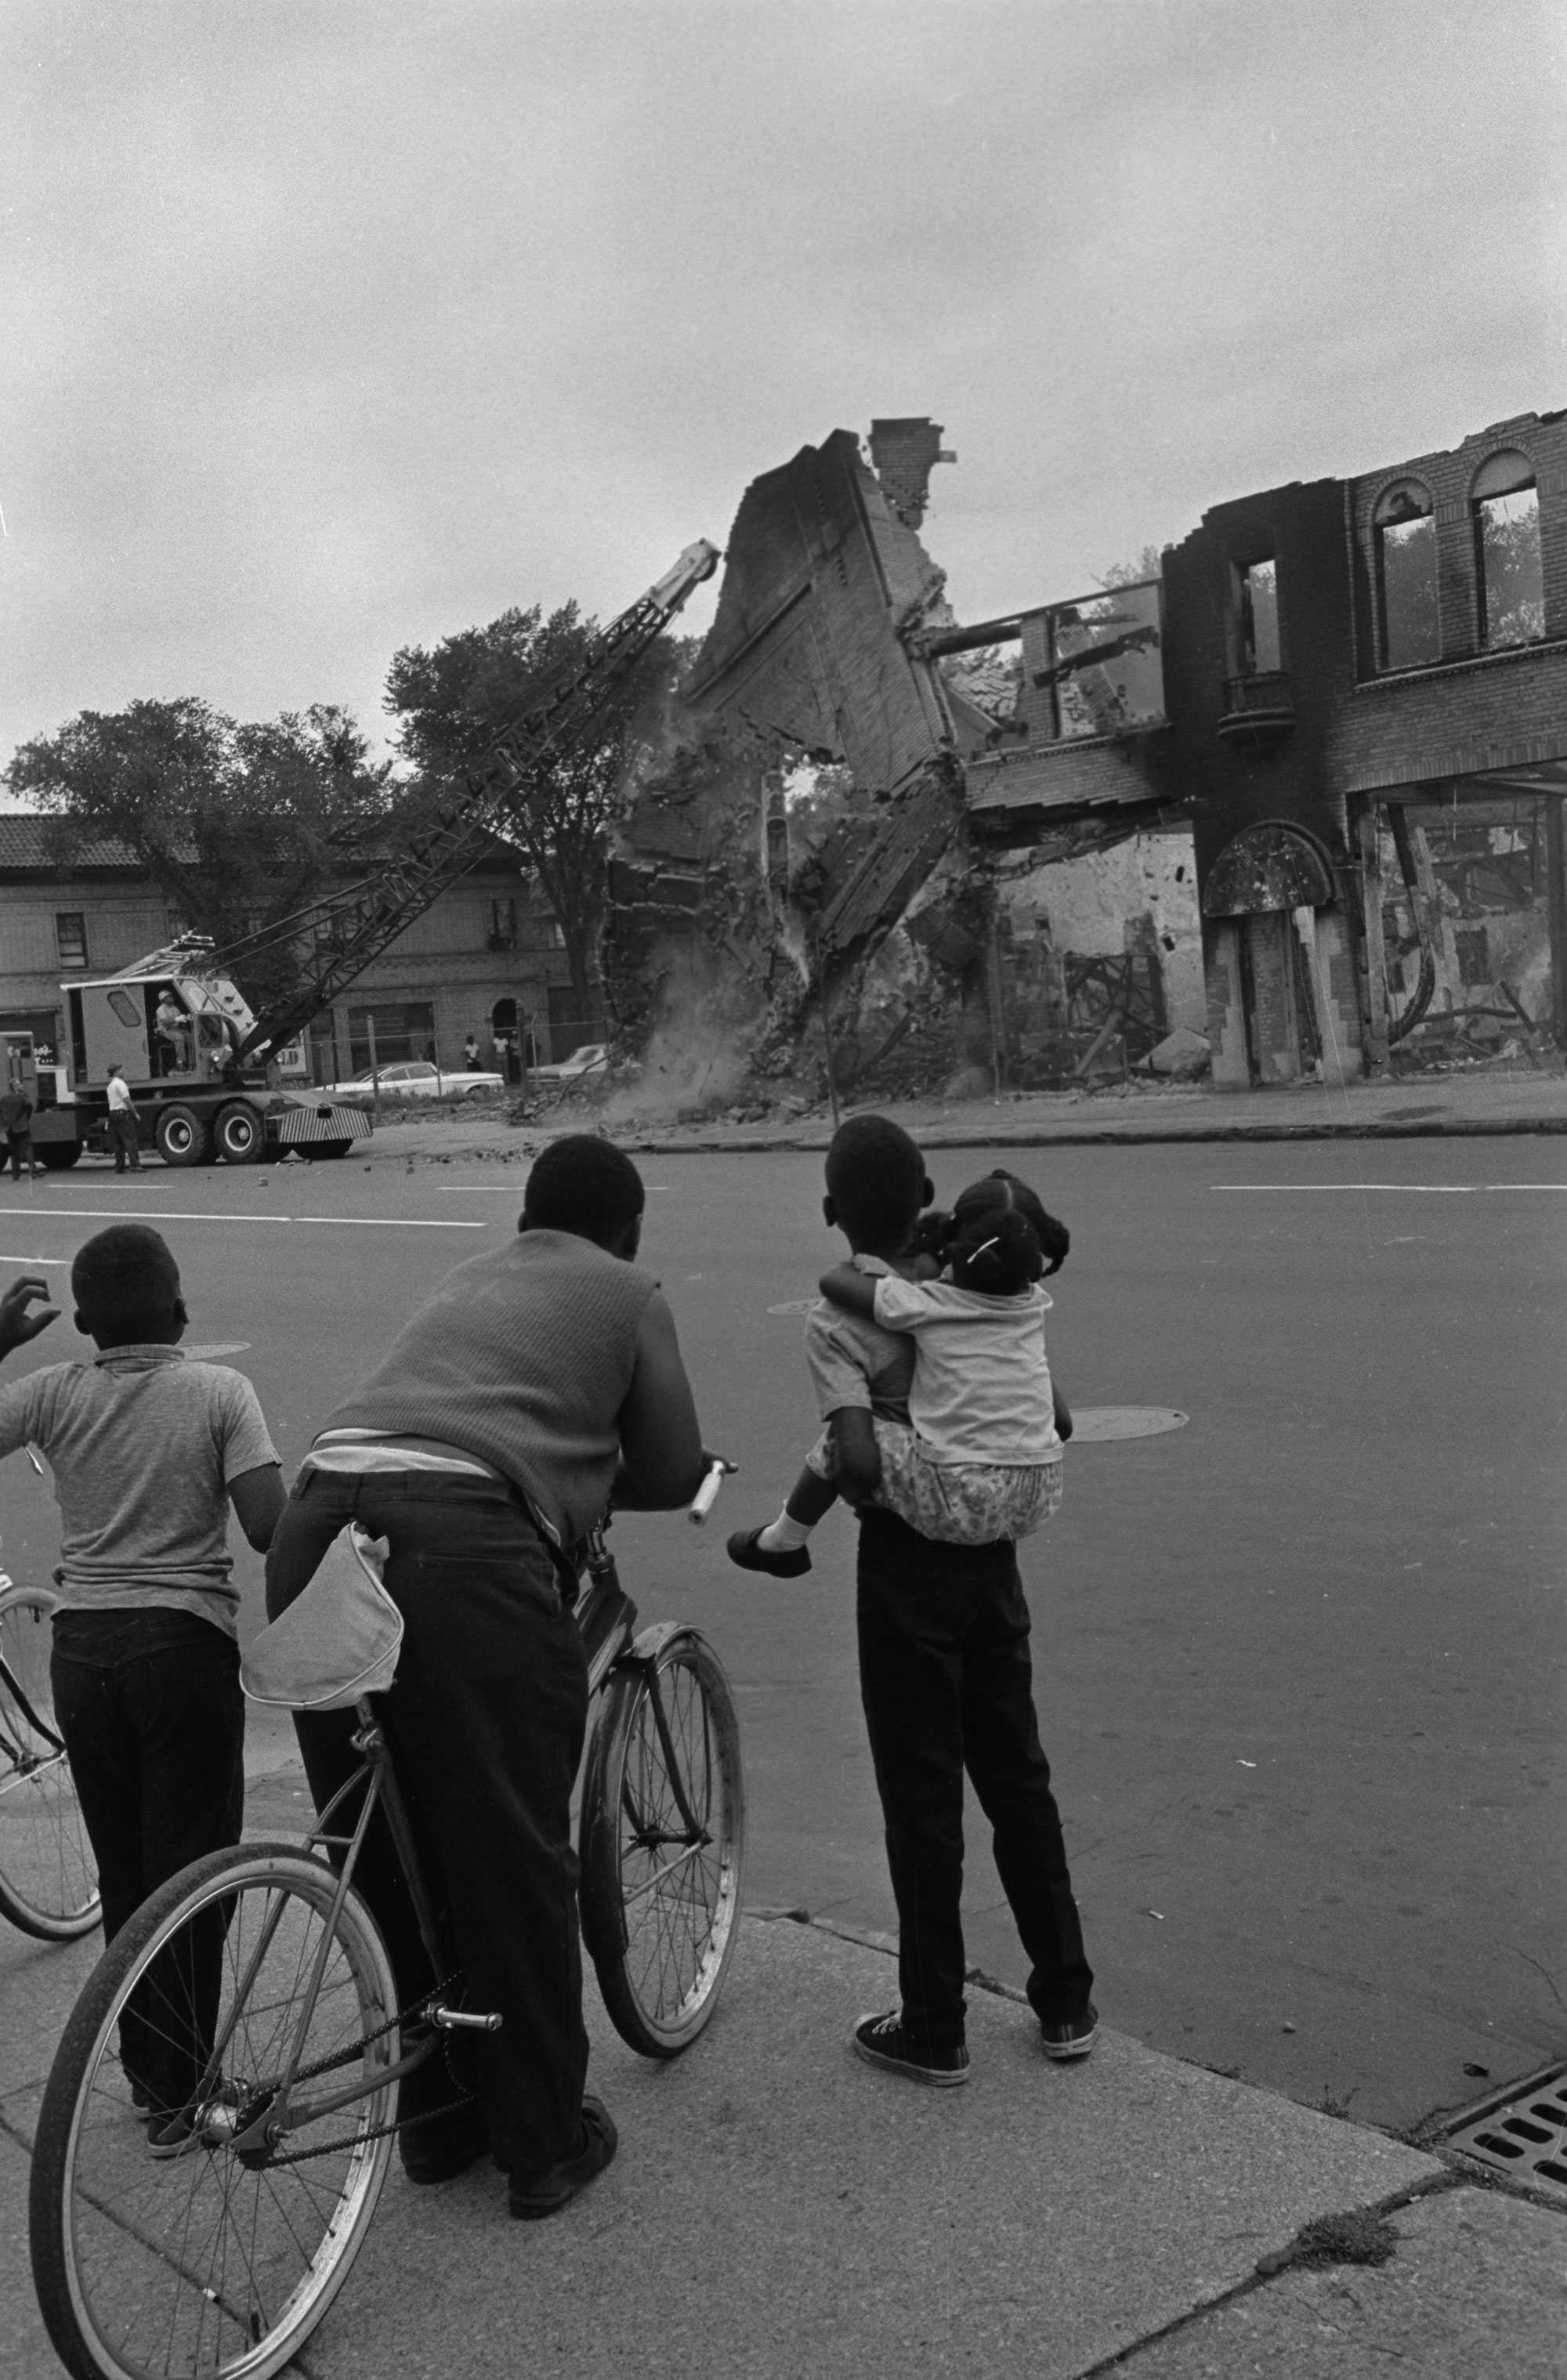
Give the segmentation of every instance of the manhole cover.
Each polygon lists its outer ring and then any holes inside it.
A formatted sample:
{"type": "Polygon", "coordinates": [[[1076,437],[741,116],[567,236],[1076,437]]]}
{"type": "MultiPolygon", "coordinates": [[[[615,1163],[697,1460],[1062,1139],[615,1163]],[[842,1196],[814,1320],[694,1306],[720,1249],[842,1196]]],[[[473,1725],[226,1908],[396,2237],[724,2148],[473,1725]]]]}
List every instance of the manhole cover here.
{"type": "Polygon", "coordinates": [[[1190,1416],[1178,1409],[1127,1406],[1075,1409],[1072,1443],[1126,1439],[1153,1436],[1185,1427],[1190,1416]]]}
{"type": "Polygon", "coordinates": [[[1512,2084],[1464,2116],[1441,2135],[1446,2143],[1523,2185],[1567,2204],[1567,2067],[1557,2066],[1512,2084]]]}

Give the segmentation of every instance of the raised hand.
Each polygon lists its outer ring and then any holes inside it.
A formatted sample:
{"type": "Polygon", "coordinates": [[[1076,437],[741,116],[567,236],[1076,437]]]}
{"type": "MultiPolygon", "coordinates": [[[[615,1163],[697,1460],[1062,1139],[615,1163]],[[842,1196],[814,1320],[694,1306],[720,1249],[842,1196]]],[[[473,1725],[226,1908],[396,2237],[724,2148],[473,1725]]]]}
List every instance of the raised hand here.
{"type": "Polygon", "coordinates": [[[49,1299],[49,1284],[38,1276],[20,1276],[0,1296],[0,1358],[33,1339],[59,1318],[59,1309],[47,1304],[36,1313],[29,1310],[35,1301],[49,1299]]]}

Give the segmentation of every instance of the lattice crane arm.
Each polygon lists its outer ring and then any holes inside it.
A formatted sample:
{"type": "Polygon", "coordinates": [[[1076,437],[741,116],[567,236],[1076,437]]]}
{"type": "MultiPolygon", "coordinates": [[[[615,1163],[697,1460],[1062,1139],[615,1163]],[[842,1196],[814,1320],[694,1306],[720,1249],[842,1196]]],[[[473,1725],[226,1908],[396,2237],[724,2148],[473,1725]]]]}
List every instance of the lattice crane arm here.
{"type": "MultiPolygon", "coordinates": [[[[685,549],[674,566],[597,636],[579,667],[553,682],[534,705],[501,731],[480,758],[467,770],[465,793],[430,831],[372,877],[313,905],[289,925],[314,933],[319,952],[288,995],[256,1021],[239,1045],[239,1059],[260,1063],[294,1038],[455,880],[480,853],[499,801],[551,752],[569,749],[630,667],[717,567],[721,550],[703,539],[685,549]]],[[[212,965],[232,964],[236,952],[215,953],[212,965]]]]}

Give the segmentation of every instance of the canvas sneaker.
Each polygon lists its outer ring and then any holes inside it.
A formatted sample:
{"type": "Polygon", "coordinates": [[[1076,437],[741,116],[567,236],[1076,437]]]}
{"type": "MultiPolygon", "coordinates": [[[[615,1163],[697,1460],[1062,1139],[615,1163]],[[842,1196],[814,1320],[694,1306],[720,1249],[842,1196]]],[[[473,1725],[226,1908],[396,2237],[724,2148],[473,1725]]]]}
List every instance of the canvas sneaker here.
{"type": "Polygon", "coordinates": [[[1094,2046],[1098,2031],[1098,2013],[1091,2001],[1079,2017],[1059,2020],[1039,2020],[1043,2048],[1047,2057],[1059,2061],[1087,2057],[1094,2046]]]}
{"type": "Polygon", "coordinates": [[[857,2022],[851,2039],[856,2054],[868,2062],[934,2087],[954,2087],[966,2082],[970,2058],[965,2044],[939,2050],[913,2040],[905,2029],[899,2010],[881,2014],[866,2016],[857,2022]]]}

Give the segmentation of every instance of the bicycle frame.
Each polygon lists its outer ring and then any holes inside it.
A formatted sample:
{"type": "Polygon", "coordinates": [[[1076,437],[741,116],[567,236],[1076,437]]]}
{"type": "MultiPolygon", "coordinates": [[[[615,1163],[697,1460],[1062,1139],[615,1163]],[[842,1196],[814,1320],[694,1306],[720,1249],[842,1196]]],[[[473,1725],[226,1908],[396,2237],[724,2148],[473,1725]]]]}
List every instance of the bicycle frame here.
{"type": "MultiPolygon", "coordinates": [[[[55,1730],[39,1716],[5,1658],[0,1655],[0,1682],[14,1698],[15,1704],[30,1726],[52,1749],[43,1757],[29,1757],[23,1747],[13,1741],[4,1728],[0,1728],[0,1755],[8,1758],[19,1776],[32,1775],[40,1767],[52,1766],[67,1753],[64,1742],[55,1730]]],[[[0,1593],[9,1588],[13,1583],[8,1575],[0,1571],[0,1593]]]]}
{"type": "MultiPolygon", "coordinates": [[[[434,2054],[442,2032],[456,2030],[493,2032],[501,2026],[501,2016],[449,2008],[436,1992],[397,2016],[394,2022],[429,2027],[423,2037],[368,2083],[362,2081],[297,2102],[291,2098],[335,1927],[376,1809],[383,1808],[432,1973],[442,1974],[446,1959],[387,1739],[370,1696],[355,1704],[354,1748],[364,1755],[360,1766],[333,1797],[306,1838],[306,1850],[340,1853],[334,1900],[314,1958],[300,2015],[281,2074],[261,2111],[229,2143],[237,2155],[264,2155],[287,2131],[334,2112],[417,2070],[434,2054]],[[351,1834],[331,1831],[335,1814],[362,1787],[364,1795],[351,1834]]],[[[618,1662],[628,1657],[636,1628],[637,1608],[622,1587],[601,1526],[589,1539],[586,1588],[576,1612],[589,1655],[589,1695],[597,1696],[618,1662]]],[[[281,1917],[281,1907],[255,1946],[236,1993],[236,2006],[242,2005],[281,1917]]],[[[220,2072],[229,2034],[215,2044],[199,2097],[205,2095],[220,2072]]],[[[656,1722],[672,1769],[676,1766],[662,1706],[655,1693],[656,1722]]],[[[676,1780],[676,1796],[686,1828],[699,1831],[676,1780]]]]}

